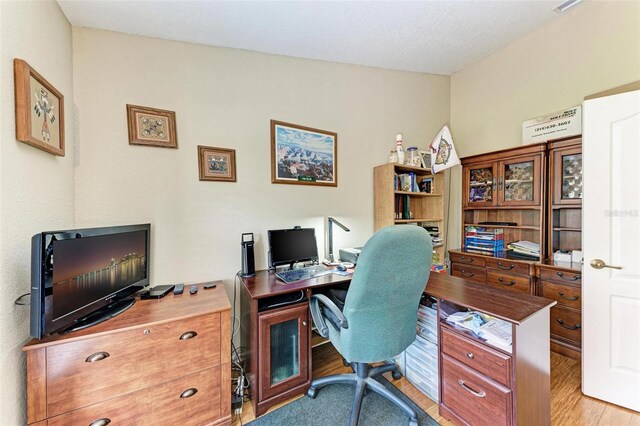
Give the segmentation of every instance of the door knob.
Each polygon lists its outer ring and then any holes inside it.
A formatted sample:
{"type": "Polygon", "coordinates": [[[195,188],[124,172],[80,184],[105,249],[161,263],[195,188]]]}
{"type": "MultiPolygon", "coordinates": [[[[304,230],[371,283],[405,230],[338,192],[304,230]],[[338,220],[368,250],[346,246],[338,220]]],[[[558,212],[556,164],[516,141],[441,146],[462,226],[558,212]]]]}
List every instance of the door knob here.
{"type": "Polygon", "coordinates": [[[607,265],[603,260],[599,259],[594,259],[590,261],[590,266],[595,269],[599,269],[608,268],[617,269],[619,270],[623,268],[619,266],[617,266],[607,265]]]}

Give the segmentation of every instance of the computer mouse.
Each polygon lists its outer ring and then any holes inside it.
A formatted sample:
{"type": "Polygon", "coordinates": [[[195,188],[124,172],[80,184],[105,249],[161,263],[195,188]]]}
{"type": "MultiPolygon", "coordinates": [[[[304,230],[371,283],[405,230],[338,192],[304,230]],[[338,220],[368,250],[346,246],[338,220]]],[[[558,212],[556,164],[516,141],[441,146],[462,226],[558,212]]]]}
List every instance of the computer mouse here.
{"type": "Polygon", "coordinates": [[[342,271],[343,272],[347,270],[347,267],[341,264],[340,264],[336,266],[336,268],[338,271],[342,271]]]}

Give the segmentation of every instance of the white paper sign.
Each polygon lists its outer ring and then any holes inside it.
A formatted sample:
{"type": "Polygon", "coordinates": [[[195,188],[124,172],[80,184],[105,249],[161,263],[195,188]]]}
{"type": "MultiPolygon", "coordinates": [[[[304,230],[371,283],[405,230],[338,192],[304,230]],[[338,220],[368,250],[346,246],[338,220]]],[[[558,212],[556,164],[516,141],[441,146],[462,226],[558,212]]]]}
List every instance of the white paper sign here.
{"type": "Polygon", "coordinates": [[[577,106],[569,109],[522,122],[522,144],[524,145],[546,141],[561,138],[579,135],[582,133],[581,122],[581,106],[577,106]]]}

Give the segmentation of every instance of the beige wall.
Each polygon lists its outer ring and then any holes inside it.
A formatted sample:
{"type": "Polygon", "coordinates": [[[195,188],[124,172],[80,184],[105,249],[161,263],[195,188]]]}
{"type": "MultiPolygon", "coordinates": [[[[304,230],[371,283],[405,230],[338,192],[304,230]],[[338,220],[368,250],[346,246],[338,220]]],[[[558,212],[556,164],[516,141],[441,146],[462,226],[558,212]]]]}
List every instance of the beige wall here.
{"type": "Polygon", "coordinates": [[[30,237],[40,231],[71,227],[74,223],[74,136],[71,27],[55,1],[27,2],[3,2],[0,6],[0,123],[0,214],[0,282],[2,286],[0,293],[0,363],[2,382],[0,389],[0,424],[15,425],[25,424],[24,360],[20,348],[29,337],[29,308],[12,304],[19,295],[30,291],[30,237]],[[66,157],[60,158],[17,141],[15,137],[13,62],[14,57],[24,59],[65,95],[65,119],[66,157]]]}
{"type": "Polygon", "coordinates": [[[349,234],[335,228],[335,248],[362,245],[373,231],[373,167],[387,161],[389,150],[395,146],[395,132],[403,131],[407,142],[424,146],[449,118],[449,77],[387,70],[300,59],[169,41],[81,28],[73,28],[75,100],[80,112],[78,118],[80,146],[76,179],[76,214],[78,227],[144,222],[152,223],[152,284],[225,279],[229,291],[233,277],[240,267],[240,238],[243,231],[256,233],[256,268],[266,268],[266,230],[299,226],[316,227],[320,248],[324,252],[324,217],[333,215],[353,230],[349,234]],[[270,168],[270,118],[338,132],[338,188],[271,184],[270,168]],[[126,103],[176,110],[179,150],[172,150],[128,145],[126,103]],[[198,181],[197,144],[236,149],[237,158],[237,183],[198,181]]]}
{"type": "MultiPolygon", "coordinates": [[[[640,2],[584,2],[571,9],[556,20],[490,56],[453,75],[451,79],[451,120],[453,137],[459,156],[466,156],[521,145],[521,123],[525,120],[580,104],[585,96],[640,79],[640,2]]],[[[461,168],[457,167],[452,173],[451,188],[451,205],[449,243],[451,248],[460,247],[461,193],[461,168]]]]}

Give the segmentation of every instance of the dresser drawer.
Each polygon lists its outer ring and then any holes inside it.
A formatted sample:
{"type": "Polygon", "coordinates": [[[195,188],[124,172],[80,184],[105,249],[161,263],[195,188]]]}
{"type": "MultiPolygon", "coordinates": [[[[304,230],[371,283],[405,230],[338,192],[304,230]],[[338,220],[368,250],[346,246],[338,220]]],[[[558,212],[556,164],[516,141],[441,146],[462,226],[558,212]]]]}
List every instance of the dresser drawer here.
{"type": "Polygon", "coordinates": [[[453,263],[452,266],[452,271],[451,275],[473,281],[481,283],[485,283],[485,269],[479,267],[464,265],[453,263]]]}
{"type": "Polygon", "coordinates": [[[495,287],[507,290],[525,293],[530,293],[530,277],[514,275],[491,269],[487,269],[486,276],[486,283],[495,287]]]}
{"type": "Polygon", "coordinates": [[[551,334],[557,336],[562,337],[573,342],[579,346],[581,345],[581,334],[582,330],[581,325],[581,312],[566,308],[556,306],[551,308],[550,318],[551,316],[551,334]]]}
{"type": "Polygon", "coordinates": [[[521,263],[514,262],[508,259],[486,259],[486,267],[513,274],[520,275],[529,275],[529,264],[521,263]]]}
{"type": "Polygon", "coordinates": [[[562,284],[559,284],[545,281],[541,281],[542,291],[542,296],[546,298],[552,299],[557,301],[559,305],[563,305],[569,307],[580,310],[582,302],[581,299],[581,289],[578,287],[574,287],[562,284]]]}
{"type": "Polygon", "coordinates": [[[172,425],[179,424],[183,426],[208,424],[220,418],[220,405],[221,401],[220,388],[220,366],[210,369],[156,386],[85,407],[77,410],[48,419],[48,426],[89,425],[98,420],[105,419],[114,425],[172,425]]]}
{"type": "Polygon", "coordinates": [[[446,355],[442,355],[442,391],[441,400],[445,406],[469,424],[476,425],[486,425],[495,426],[512,424],[512,394],[510,390],[499,385],[450,358],[446,355]]]}
{"type": "Polygon", "coordinates": [[[559,271],[551,269],[547,269],[542,267],[540,269],[540,279],[546,281],[550,281],[563,284],[568,283],[572,284],[581,285],[581,272],[573,272],[559,271]]]}
{"type": "Polygon", "coordinates": [[[511,357],[493,350],[484,345],[480,344],[447,329],[443,327],[441,328],[442,336],[442,352],[485,375],[509,387],[511,380],[511,357]]]}
{"type": "Polygon", "coordinates": [[[46,351],[47,399],[47,412],[50,417],[102,401],[107,397],[112,398],[161,383],[166,380],[168,370],[179,371],[181,375],[192,374],[206,367],[220,365],[220,313],[187,319],[90,338],[48,347],[46,351]]]}
{"type": "Polygon", "coordinates": [[[472,256],[465,254],[454,253],[450,253],[450,261],[458,263],[481,267],[485,267],[485,259],[481,257],[472,256]]]}

